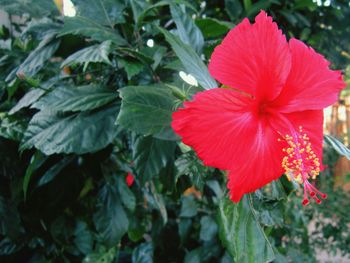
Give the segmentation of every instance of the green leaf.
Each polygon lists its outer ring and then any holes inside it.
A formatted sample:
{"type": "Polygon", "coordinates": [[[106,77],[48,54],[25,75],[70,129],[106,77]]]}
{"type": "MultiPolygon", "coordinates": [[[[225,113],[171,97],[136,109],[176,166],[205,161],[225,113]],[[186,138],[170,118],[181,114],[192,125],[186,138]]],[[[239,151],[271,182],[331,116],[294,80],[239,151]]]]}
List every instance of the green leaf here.
{"type": "Polygon", "coordinates": [[[175,5],[171,4],[170,7],[171,14],[176,24],[177,30],[179,37],[182,41],[183,42],[190,46],[194,48],[195,51],[199,54],[201,54],[202,49],[204,45],[204,39],[202,33],[196,25],[191,17],[182,10],[182,9],[175,5]]]}
{"type": "Polygon", "coordinates": [[[205,38],[216,38],[220,36],[225,35],[228,31],[234,27],[234,24],[230,23],[231,22],[220,21],[216,19],[212,18],[203,18],[201,19],[196,19],[195,21],[198,27],[199,27],[205,38]]]}
{"type": "Polygon", "coordinates": [[[31,77],[35,75],[44,65],[47,60],[51,58],[58,48],[60,43],[60,40],[55,39],[51,37],[45,39],[41,41],[37,48],[31,52],[21,65],[19,66],[17,70],[12,71],[7,77],[5,81],[10,82],[17,76],[31,77]]]}
{"type": "Polygon", "coordinates": [[[220,237],[224,245],[231,255],[235,262],[242,262],[263,263],[272,261],[274,258],[273,250],[258,221],[252,206],[250,197],[245,195],[238,204],[233,203],[232,201],[226,198],[222,199],[219,206],[219,221],[220,237]]]}
{"type": "Polygon", "coordinates": [[[90,152],[95,152],[107,146],[115,138],[116,129],[114,121],[119,109],[119,105],[114,106],[96,111],[88,112],[84,112],[66,115],[50,111],[41,111],[35,115],[30,122],[26,132],[22,141],[21,150],[35,147],[48,155],[56,153],[71,153],[82,154],[90,152]]]}
{"type": "Polygon", "coordinates": [[[107,183],[101,190],[99,194],[99,201],[97,207],[97,212],[93,216],[93,220],[96,228],[100,236],[106,244],[107,246],[111,247],[117,245],[122,237],[128,230],[129,222],[125,211],[121,203],[117,190],[117,186],[107,183]]]}
{"type": "Polygon", "coordinates": [[[257,2],[252,5],[251,2],[251,0],[247,0],[249,8],[245,10],[249,10],[245,13],[247,13],[247,17],[252,17],[256,16],[259,12],[261,10],[269,10],[270,6],[275,2],[273,1],[261,1],[257,2]]]}
{"type": "Polygon", "coordinates": [[[286,199],[288,194],[287,193],[281,181],[283,179],[279,179],[275,180],[261,188],[255,191],[255,196],[261,200],[270,201],[275,201],[279,200],[286,199]]]}
{"type": "Polygon", "coordinates": [[[164,29],[160,28],[159,29],[164,35],[166,39],[170,44],[178,57],[181,61],[183,65],[189,73],[195,77],[200,85],[205,89],[209,89],[217,87],[216,83],[211,77],[208,71],[207,67],[196,53],[192,48],[192,47],[184,43],[176,36],[164,29]]]}
{"type": "Polygon", "coordinates": [[[233,261],[231,257],[227,251],[226,250],[220,261],[220,263],[232,263],[233,261]]]}
{"type": "Polygon", "coordinates": [[[243,0],[244,8],[247,13],[249,12],[252,6],[252,1],[250,0],[243,0]]]}
{"type": "Polygon", "coordinates": [[[309,27],[311,27],[311,24],[309,20],[303,15],[298,12],[295,12],[295,14],[300,23],[304,24],[304,26],[309,27]]]}
{"type": "Polygon", "coordinates": [[[25,174],[23,181],[23,187],[24,200],[26,200],[28,188],[31,177],[36,170],[46,161],[48,157],[44,156],[40,151],[36,151],[34,155],[33,155],[27,168],[25,174]]]}
{"type": "Polygon", "coordinates": [[[152,180],[149,183],[150,187],[147,189],[144,188],[144,195],[150,207],[155,209],[159,210],[160,213],[162,218],[163,224],[164,225],[166,225],[168,218],[165,201],[162,194],[157,192],[157,190],[152,180]]]}
{"type": "Polygon", "coordinates": [[[84,66],[84,70],[86,69],[88,64],[92,62],[95,63],[102,62],[111,65],[111,63],[108,57],[108,56],[111,51],[111,41],[106,41],[102,43],[97,45],[90,46],[86,48],[80,50],[74,53],[68,57],[62,62],[61,67],[69,66],[75,64],[85,64],[84,66]]]}
{"type": "Polygon", "coordinates": [[[42,19],[36,20],[31,20],[28,24],[26,28],[22,31],[21,36],[23,38],[25,38],[29,36],[29,35],[34,36],[35,39],[37,39],[41,40],[48,37],[52,35],[56,35],[61,28],[63,26],[60,24],[55,22],[47,17],[43,17],[42,19]]]}
{"type": "Polygon", "coordinates": [[[102,248],[95,252],[88,255],[84,258],[82,262],[85,263],[113,263],[115,258],[118,253],[117,249],[114,247],[113,247],[108,250],[106,252],[106,250],[102,248]]]}
{"type": "Polygon", "coordinates": [[[279,181],[282,186],[284,190],[286,195],[288,196],[294,192],[300,189],[300,185],[296,182],[288,180],[286,176],[281,176],[279,179],[279,181]]]}
{"type": "Polygon", "coordinates": [[[294,26],[298,23],[298,21],[294,14],[295,13],[291,13],[284,10],[280,10],[279,13],[281,14],[287,19],[288,23],[289,23],[294,26]]]}
{"type": "Polygon", "coordinates": [[[20,233],[21,228],[20,221],[20,217],[15,205],[12,201],[7,200],[0,195],[0,216],[1,214],[0,221],[0,234],[3,236],[7,236],[11,238],[12,239],[16,239],[20,233]]]}
{"type": "Polygon", "coordinates": [[[117,30],[105,27],[88,18],[84,17],[77,16],[75,17],[64,17],[64,25],[58,36],[61,36],[69,34],[78,35],[82,35],[86,37],[90,37],[93,40],[99,41],[101,42],[109,40],[114,43],[121,46],[128,43],[122,38],[117,30]]]}
{"type": "Polygon", "coordinates": [[[225,9],[229,16],[232,21],[234,21],[238,20],[238,19],[242,13],[243,9],[242,5],[239,0],[225,0],[225,9]]]}
{"type": "Polygon", "coordinates": [[[305,9],[309,9],[310,11],[314,11],[317,7],[317,3],[311,0],[300,0],[296,1],[296,2],[294,6],[294,9],[298,9],[302,10],[305,9]]]}
{"type": "Polygon", "coordinates": [[[18,245],[13,241],[9,238],[5,237],[7,238],[3,238],[0,242],[0,256],[5,256],[13,254],[19,250],[24,246],[22,245],[18,245]]]}
{"type": "Polygon", "coordinates": [[[37,186],[41,186],[48,183],[54,179],[62,170],[76,158],[75,156],[71,156],[69,157],[65,157],[61,160],[52,166],[51,166],[49,170],[45,172],[45,173],[40,179],[37,184],[37,186]]]}
{"type": "Polygon", "coordinates": [[[86,223],[82,221],[78,221],[76,227],[74,231],[74,241],[73,241],[75,245],[82,254],[88,254],[92,252],[93,242],[93,237],[91,232],[90,232],[86,223]]]}
{"type": "Polygon", "coordinates": [[[21,16],[26,13],[33,17],[39,18],[45,16],[47,16],[53,13],[54,14],[58,15],[58,10],[55,5],[54,1],[40,0],[31,1],[25,0],[1,0],[0,5],[0,9],[4,10],[10,14],[15,14],[21,16]]]}
{"type": "Polygon", "coordinates": [[[45,92],[44,90],[40,89],[32,89],[23,96],[17,103],[9,112],[10,115],[15,113],[22,109],[30,106],[40,98],[45,92]]]}
{"type": "Polygon", "coordinates": [[[27,119],[21,119],[11,116],[6,116],[2,118],[1,117],[0,130],[0,136],[11,140],[17,141],[21,141],[22,138],[24,134],[28,121],[27,119]]]}
{"type": "Polygon", "coordinates": [[[129,1],[132,9],[134,20],[135,25],[136,25],[138,21],[140,16],[143,12],[145,10],[149,7],[149,3],[143,0],[131,0],[129,1]]]}
{"type": "Polygon", "coordinates": [[[221,200],[224,195],[222,188],[221,189],[220,185],[217,180],[208,180],[206,183],[207,186],[215,193],[216,197],[217,198],[221,200]]]}
{"type": "Polygon", "coordinates": [[[176,101],[176,99],[167,88],[158,86],[129,86],[120,90],[120,94],[122,101],[121,109],[116,122],[127,129],[129,129],[143,135],[153,135],[158,138],[164,139],[175,140],[178,138],[171,129],[170,124],[172,119],[171,117],[176,101]]]}
{"type": "Polygon", "coordinates": [[[120,47],[116,50],[127,55],[138,60],[144,64],[150,64],[154,63],[153,59],[147,55],[139,51],[133,50],[135,49],[127,48],[120,48],[120,47]]]}
{"type": "Polygon", "coordinates": [[[143,69],[144,71],[144,65],[138,61],[134,59],[130,59],[126,60],[119,58],[118,61],[120,64],[125,70],[127,74],[128,80],[129,80],[134,76],[141,72],[143,69]]]}
{"type": "Polygon", "coordinates": [[[279,200],[285,199],[287,196],[287,195],[280,180],[279,179],[274,181],[273,180],[270,184],[271,190],[271,195],[272,199],[279,200]]]}
{"type": "Polygon", "coordinates": [[[159,65],[160,65],[163,58],[166,53],[167,49],[163,46],[157,45],[158,46],[154,47],[155,51],[153,55],[154,64],[153,62],[152,67],[153,68],[151,69],[156,70],[159,65]]]}
{"type": "Polygon", "coordinates": [[[143,182],[150,180],[155,176],[159,174],[160,170],[168,164],[173,158],[175,150],[176,144],[175,142],[156,139],[151,136],[144,137],[140,135],[136,140],[133,146],[133,159],[137,175],[141,177],[143,182]]]}
{"type": "Polygon", "coordinates": [[[159,7],[162,7],[167,5],[176,4],[182,4],[187,7],[189,8],[196,13],[197,11],[195,7],[187,1],[185,0],[162,0],[164,1],[160,1],[152,5],[150,5],[146,8],[143,11],[138,17],[138,26],[140,26],[144,17],[146,17],[148,13],[159,7]]]}
{"type": "Polygon", "coordinates": [[[201,226],[200,233],[200,239],[204,241],[210,241],[214,239],[217,234],[218,230],[218,227],[214,219],[213,219],[209,216],[203,216],[200,221],[201,226]]]}
{"type": "Polygon", "coordinates": [[[336,152],[350,160],[350,149],[348,148],[341,142],[335,138],[329,135],[324,135],[324,139],[327,144],[333,148],[336,152]]]}
{"type": "Polygon", "coordinates": [[[201,261],[201,248],[196,248],[198,249],[195,249],[189,252],[187,252],[184,260],[184,263],[200,263],[201,261]]]}
{"type": "Polygon", "coordinates": [[[132,254],[132,263],[153,263],[153,247],[152,243],[142,243],[135,249],[134,250],[132,254]]]}
{"type": "Polygon", "coordinates": [[[55,89],[51,92],[44,96],[38,101],[32,105],[32,108],[43,110],[49,109],[53,111],[68,112],[72,111],[74,112],[79,111],[83,111],[95,109],[105,105],[111,102],[117,98],[117,93],[97,85],[86,85],[88,86],[70,87],[59,87],[55,89]]]}
{"type": "Polygon", "coordinates": [[[113,28],[114,24],[126,22],[123,16],[124,7],[125,9],[124,1],[120,0],[72,0],[76,8],[77,14],[78,16],[82,16],[90,19],[102,25],[107,25],[113,28]]]}
{"type": "Polygon", "coordinates": [[[190,218],[196,216],[198,212],[198,205],[193,195],[188,195],[190,196],[184,196],[182,199],[182,203],[180,213],[180,217],[190,218]]]}
{"type": "Polygon", "coordinates": [[[184,243],[186,240],[188,235],[189,235],[191,227],[192,227],[192,219],[190,218],[181,218],[179,219],[178,228],[178,233],[180,237],[181,243],[184,243]]]}
{"type": "Polygon", "coordinates": [[[120,197],[121,201],[126,208],[132,212],[135,210],[136,204],[136,200],[135,196],[131,190],[129,188],[125,181],[125,178],[121,176],[118,176],[117,179],[117,187],[120,197]]]}
{"type": "MultiPolygon", "coordinates": [[[[283,226],[284,222],[284,211],[285,207],[284,207],[282,202],[261,202],[260,206],[257,207],[257,209],[258,213],[257,213],[259,220],[262,225],[273,227],[283,226]]],[[[257,205],[260,202],[256,202],[257,205]]]]}
{"type": "Polygon", "coordinates": [[[175,165],[177,169],[176,173],[175,182],[183,175],[187,175],[191,178],[191,183],[198,189],[202,192],[205,182],[205,175],[209,174],[210,167],[206,166],[204,166],[201,160],[195,155],[193,151],[181,155],[175,162],[175,165]]]}
{"type": "Polygon", "coordinates": [[[137,218],[136,216],[134,217],[130,217],[129,220],[128,237],[131,241],[136,243],[137,242],[141,241],[143,239],[144,235],[146,232],[147,231],[145,226],[142,222],[143,218],[137,218]]]}

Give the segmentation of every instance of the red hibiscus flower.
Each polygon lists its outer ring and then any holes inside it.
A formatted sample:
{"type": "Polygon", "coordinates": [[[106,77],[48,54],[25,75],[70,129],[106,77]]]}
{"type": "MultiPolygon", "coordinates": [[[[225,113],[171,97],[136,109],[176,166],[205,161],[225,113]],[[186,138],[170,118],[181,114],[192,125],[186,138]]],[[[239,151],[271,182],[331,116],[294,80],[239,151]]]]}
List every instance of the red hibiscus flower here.
{"type": "Polygon", "coordinates": [[[173,114],[172,128],[182,137],[184,143],[193,147],[204,164],[228,171],[228,185],[231,201],[238,202],[244,194],[252,192],[278,178],[285,173],[289,179],[294,180],[304,185],[304,205],[308,204],[310,196],[319,204],[326,195],[317,190],[309,181],[317,176],[322,168],[323,109],[336,101],[340,90],[345,87],[340,71],[329,70],[329,61],[299,40],[291,39],[288,43],[277,24],[262,10],[252,25],[246,18],[229,32],[220,45],[215,48],[209,66],[209,71],[213,77],[223,84],[223,88],[217,88],[197,93],[190,102],[185,102],[183,107],[173,114]]]}
{"type": "Polygon", "coordinates": [[[129,187],[131,187],[133,184],[135,179],[134,178],[133,174],[130,172],[128,172],[126,177],[125,179],[128,186],[129,187]]]}

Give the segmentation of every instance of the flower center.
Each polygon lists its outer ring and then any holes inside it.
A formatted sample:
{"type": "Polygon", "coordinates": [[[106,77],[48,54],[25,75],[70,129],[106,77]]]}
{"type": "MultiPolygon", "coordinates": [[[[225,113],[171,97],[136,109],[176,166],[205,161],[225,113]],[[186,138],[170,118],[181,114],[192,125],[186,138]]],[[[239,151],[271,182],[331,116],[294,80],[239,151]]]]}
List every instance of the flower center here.
{"type": "MultiPolygon", "coordinates": [[[[320,162],[312,148],[310,140],[306,133],[302,133],[304,132],[301,126],[299,128],[299,132],[297,132],[293,129],[291,135],[286,134],[283,138],[283,140],[287,142],[288,146],[282,149],[286,154],[282,161],[282,166],[285,170],[285,173],[288,179],[304,185],[304,197],[302,202],[303,206],[309,204],[309,199],[310,197],[316,201],[319,205],[322,201],[318,198],[320,197],[323,199],[327,198],[327,195],[323,193],[316,189],[309,181],[310,178],[315,179],[319,175],[320,171],[320,162]]],[[[281,141],[281,139],[277,140],[281,141]]]]}
{"type": "Polygon", "coordinates": [[[258,112],[260,116],[265,114],[267,106],[267,103],[259,103],[258,110],[258,112]]]}

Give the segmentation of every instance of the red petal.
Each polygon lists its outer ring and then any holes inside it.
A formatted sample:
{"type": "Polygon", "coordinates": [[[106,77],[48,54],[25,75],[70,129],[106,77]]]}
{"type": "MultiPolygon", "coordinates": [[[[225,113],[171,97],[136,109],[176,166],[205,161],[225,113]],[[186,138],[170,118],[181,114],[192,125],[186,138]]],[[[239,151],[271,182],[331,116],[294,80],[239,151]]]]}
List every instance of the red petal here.
{"type": "Polygon", "coordinates": [[[339,71],[334,71],[329,69],[329,62],[321,55],[315,52],[312,48],[308,47],[302,42],[292,38],[289,42],[292,56],[292,67],[285,86],[280,95],[273,103],[280,111],[287,112],[322,109],[332,104],[337,101],[339,91],[345,87],[345,84],[339,71]]]}
{"type": "Polygon", "coordinates": [[[126,182],[129,187],[131,187],[134,182],[134,177],[131,172],[128,172],[126,178],[126,182]]]}
{"type": "Polygon", "coordinates": [[[277,97],[283,86],[290,70],[291,59],[288,45],[285,37],[272,20],[263,10],[255,19],[255,24],[251,25],[246,18],[241,23],[231,30],[220,45],[216,47],[212,55],[209,65],[209,71],[217,80],[225,85],[245,92],[262,99],[271,100],[277,97]]]}
{"type": "Polygon", "coordinates": [[[307,111],[297,112],[286,114],[285,115],[290,121],[293,125],[296,130],[298,130],[299,126],[302,126],[303,132],[307,134],[310,139],[311,144],[314,151],[319,159],[322,167],[322,156],[323,134],[323,110],[311,110],[307,111]]]}
{"type": "Polygon", "coordinates": [[[185,103],[185,108],[178,111],[173,114],[172,128],[182,137],[184,143],[193,147],[204,164],[216,167],[222,169],[232,170],[229,183],[230,189],[236,189],[231,191],[233,201],[238,201],[243,194],[253,190],[279,177],[282,173],[281,163],[282,159],[282,146],[277,140],[279,136],[268,124],[267,118],[259,116],[256,112],[256,105],[254,100],[239,93],[228,89],[222,89],[218,88],[202,92],[196,94],[193,101],[185,103]]]}
{"type": "Polygon", "coordinates": [[[279,145],[276,145],[277,138],[276,134],[279,133],[284,135],[288,134],[291,135],[291,131],[282,119],[282,118],[287,120],[295,131],[299,131],[299,126],[303,126],[303,131],[309,136],[313,149],[322,164],[322,150],[323,132],[322,128],[323,118],[323,114],[322,110],[318,110],[314,111],[308,111],[286,114],[280,117],[278,115],[272,116],[268,120],[272,128],[272,129],[269,128],[264,131],[264,141],[263,148],[258,148],[255,144],[256,153],[250,153],[246,163],[236,163],[237,165],[230,170],[229,177],[228,187],[230,191],[230,197],[233,202],[238,202],[244,194],[252,192],[278,178],[284,172],[281,166],[281,161],[284,154],[281,149],[287,145],[283,142],[279,142],[279,145]],[[267,145],[269,143],[272,145],[267,145]]]}
{"type": "Polygon", "coordinates": [[[281,165],[283,156],[284,154],[282,150],[284,144],[278,141],[279,135],[270,125],[261,123],[260,126],[256,133],[255,138],[251,138],[251,145],[246,145],[246,149],[236,153],[242,156],[239,160],[234,162],[234,167],[230,169],[227,186],[230,192],[230,197],[233,202],[239,202],[243,195],[254,191],[280,177],[284,172],[281,165]]]}

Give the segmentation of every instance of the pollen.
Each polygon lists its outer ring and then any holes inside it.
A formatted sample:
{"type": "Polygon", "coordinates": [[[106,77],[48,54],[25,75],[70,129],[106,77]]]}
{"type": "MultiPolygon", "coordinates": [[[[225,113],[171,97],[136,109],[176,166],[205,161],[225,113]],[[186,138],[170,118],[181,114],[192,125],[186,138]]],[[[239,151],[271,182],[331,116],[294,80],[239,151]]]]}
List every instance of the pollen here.
{"type": "Polygon", "coordinates": [[[327,198],[327,195],[323,193],[316,189],[317,188],[308,181],[311,179],[316,179],[320,172],[320,162],[312,148],[312,143],[311,145],[310,139],[307,134],[303,132],[303,128],[299,126],[299,132],[293,131],[292,135],[286,134],[283,138],[278,141],[284,141],[288,144],[282,151],[286,154],[282,160],[282,166],[284,169],[288,180],[297,182],[299,184],[303,185],[304,189],[304,194],[302,203],[304,206],[310,203],[310,198],[314,199],[318,205],[321,203],[321,199],[327,198]]]}

